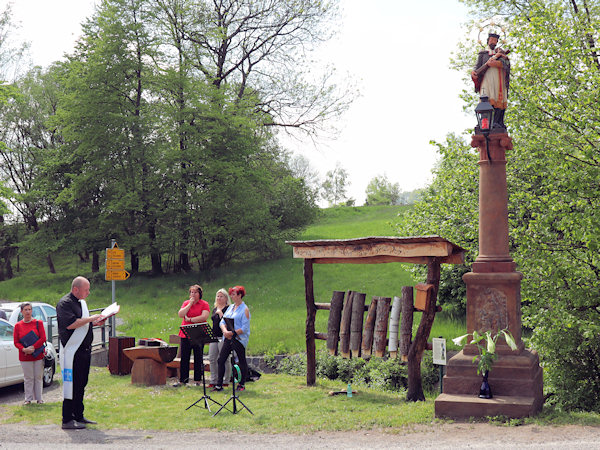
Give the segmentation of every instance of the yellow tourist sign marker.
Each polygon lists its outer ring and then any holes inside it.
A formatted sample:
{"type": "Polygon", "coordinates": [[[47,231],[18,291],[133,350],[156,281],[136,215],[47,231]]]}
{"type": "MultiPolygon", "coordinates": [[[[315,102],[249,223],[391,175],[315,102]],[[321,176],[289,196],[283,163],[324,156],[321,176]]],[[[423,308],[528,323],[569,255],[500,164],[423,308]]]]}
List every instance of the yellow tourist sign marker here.
{"type": "Polygon", "coordinates": [[[115,241],[113,248],[106,248],[106,262],[105,281],[124,281],[130,277],[130,273],[125,270],[125,250],[118,248],[118,247],[115,241]]]}
{"type": "Polygon", "coordinates": [[[106,270],[105,279],[108,281],[123,281],[129,278],[130,277],[130,273],[124,270],[106,270]]]}

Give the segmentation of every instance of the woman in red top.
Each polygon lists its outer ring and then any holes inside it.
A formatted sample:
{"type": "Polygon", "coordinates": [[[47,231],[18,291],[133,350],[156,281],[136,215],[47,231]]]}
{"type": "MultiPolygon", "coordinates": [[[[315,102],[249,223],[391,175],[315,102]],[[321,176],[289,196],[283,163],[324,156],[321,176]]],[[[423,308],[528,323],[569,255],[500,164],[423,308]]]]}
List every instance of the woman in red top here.
{"type": "Polygon", "coordinates": [[[19,359],[23,369],[24,377],[25,404],[30,404],[34,399],[39,403],[43,403],[42,396],[43,380],[44,358],[44,354],[43,350],[37,355],[33,357],[33,353],[44,345],[46,341],[46,336],[43,322],[32,318],[32,305],[28,302],[21,303],[21,312],[23,319],[15,324],[13,336],[14,340],[14,344],[19,350],[19,359]],[[33,332],[38,338],[34,343],[26,347],[20,342],[28,333],[33,332]]]}
{"type": "MultiPolygon", "coordinates": [[[[202,287],[199,285],[194,285],[189,288],[190,299],[184,301],[177,315],[183,319],[181,325],[187,325],[199,323],[207,321],[210,311],[209,305],[206,301],[202,300],[202,287]]],[[[194,352],[194,381],[197,383],[202,381],[202,373],[204,366],[201,355],[202,351],[199,346],[194,346],[180,328],[179,332],[181,353],[180,366],[180,374],[179,381],[173,385],[176,386],[189,382],[189,367],[192,348],[194,352]]]]}

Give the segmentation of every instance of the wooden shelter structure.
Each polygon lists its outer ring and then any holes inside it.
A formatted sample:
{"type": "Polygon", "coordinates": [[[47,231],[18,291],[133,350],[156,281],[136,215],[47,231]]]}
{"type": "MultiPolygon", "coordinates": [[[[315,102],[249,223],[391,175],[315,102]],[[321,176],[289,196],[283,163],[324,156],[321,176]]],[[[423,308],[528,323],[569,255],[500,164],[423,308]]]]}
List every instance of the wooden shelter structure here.
{"type": "MultiPolygon", "coordinates": [[[[440,265],[444,263],[451,264],[463,264],[465,250],[440,236],[419,236],[417,237],[370,237],[335,240],[291,241],[285,242],[293,247],[293,258],[304,258],[305,297],[307,310],[306,329],[307,370],[307,386],[313,386],[316,381],[316,354],[315,339],[327,339],[327,333],[315,333],[315,317],[317,309],[329,309],[329,304],[315,303],[313,281],[313,264],[370,264],[398,262],[402,263],[423,264],[428,265],[427,283],[433,285],[432,300],[428,307],[415,338],[415,342],[427,341],[437,307],[436,302],[439,283],[440,265]]],[[[410,351],[423,353],[424,343],[418,348],[413,345],[410,351]]]]}

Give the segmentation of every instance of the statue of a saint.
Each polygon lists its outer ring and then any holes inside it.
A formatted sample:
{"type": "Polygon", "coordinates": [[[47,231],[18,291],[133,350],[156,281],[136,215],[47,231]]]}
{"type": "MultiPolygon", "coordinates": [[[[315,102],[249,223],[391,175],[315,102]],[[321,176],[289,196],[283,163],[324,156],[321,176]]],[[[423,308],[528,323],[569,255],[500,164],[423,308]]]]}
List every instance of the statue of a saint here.
{"type": "Polygon", "coordinates": [[[477,62],[471,76],[475,84],[475,90],[482,95],[488,96],[489,101],[494,108],[494,121],[493,128],[500,128],[505,129],[504,120],[504,115],[507,104],[507,99],[509,87],[510,71],[510,63],[507,52],[497,46],[499,35],[494,33],[489,33],[487,43],[489,47],[479,52],[477,62]]]}

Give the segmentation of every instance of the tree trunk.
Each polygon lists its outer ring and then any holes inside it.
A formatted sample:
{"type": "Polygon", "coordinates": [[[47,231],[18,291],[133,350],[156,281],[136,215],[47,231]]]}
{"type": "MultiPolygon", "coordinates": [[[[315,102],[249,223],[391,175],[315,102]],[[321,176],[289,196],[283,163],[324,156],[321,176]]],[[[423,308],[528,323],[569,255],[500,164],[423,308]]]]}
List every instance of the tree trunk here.
{"type": "Polygon", "coordinates": [[[304,259],[304,266],[305,292],[305,299],[307,311],[306,327],[305,336],[306,340],[307,362],[307,386],[314,386],[316,383],[316,356],[315,333],[315,324],[316,308],[314,300],[313,273],[313,263],[312,259],[304,259]]]}
{"type": "Polygon", "coordinates": [[[348,291],[343,309],[342,316],[340,331],[340,347],[341,356],[345,358],[350,358],[350,331],[352,312],[352,303],[355,295],[355,291],[348,291]]]}
{"type": "Polygon", "coordinates": [[[366,294],[362,293],[356,293],[352,303],[352,315],[350,327],[351,328],[350,337],[350,349],[353,357],[360,357],[361,344],[362,340],[362,333],[365,308],[365,302],[366,294]]]}
{"type": "Polygon", "coordinates": [[[132,249],[130,254],[131,270],[132,273],[137,273],[139,270],[139,256],[136,251],[132,249]]]}
{"type": "Polygon", "coordinates": [[[51,255],[51,254],[48,253],[46,259],[49,269],[50,273],[56,273],[56,272],[51,255]]]}
{"type": "Polygon", "coordinates": [[[378,297],[374,333],[374,342],[373,344],[375,357],[384,357],[387,341],[387,331],[390,308],[391,298],[378,297]]]}
{"type": "Polygon", "coordinates": [[[337,355],[339,342],[340,328],[340,324],[345,292],[341,291],[334,291],[332,297],[328,321],[327,336],[327,347],[331,355],[337,355]]]}
{"type": "Polygon", "coordinates": [[[365,323],[363,335],[362,348],[362,353],[363,357],[370,357],[372,353],[372,349],[374,332],[375,319],[376,317],[377,297],[374,296],[369,307],[365,323]]]}
{"type": "Polygon", "coordinates": [[[99,255],[96,249],[93,249],[92,252],[92,262],[91,269],[92,273],[98,273],[99,271],[99,255]]]}
{"type": "Polygon", "coordinates": [[[151,259],[152,273],[155,275],[162,274],[163,272],[162,267],[162,263],[161,254],[156,252],[152,252],[154,253],[151,253],[151,259]]]}
{"type": "Polygon", "coordinates": [[[427,341],[434,321],[437,305],[437,293],[439,288],[440,270],[440,263],[438,258],[432,258],[428,264],[427,284],[433,285],[433,289],[427,291],[429,298],[427,310],[423,312],[420,324],[408,354],[408,380],[407,401],[424,401],[425,398],[422,387],[421,372],[421,362],[423,353],[427,345],[427,341]]]}

